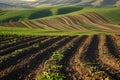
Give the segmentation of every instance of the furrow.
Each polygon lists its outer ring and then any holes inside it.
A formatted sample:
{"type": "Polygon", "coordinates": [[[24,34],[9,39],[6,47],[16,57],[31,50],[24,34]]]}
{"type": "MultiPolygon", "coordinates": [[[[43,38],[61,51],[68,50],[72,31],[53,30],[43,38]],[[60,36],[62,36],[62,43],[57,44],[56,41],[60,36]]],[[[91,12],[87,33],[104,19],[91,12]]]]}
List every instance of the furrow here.
{"type": "Polygon", "coordinates": [[[38,41],[40,41],[45,39],[47,38],[42,37],[38,37],[38,38],[33,40],[27,41],[17,45],[10,47],[6,49],[1,50],[0,52],[0,56],[3,56],[10,53],[15,51],[16,50],[27,47],[30,45],[31,45],[37,42],[38,41]]]}
{"type": "Polygon", "coordinates": [[[11,70],[13,70],[8,73],[7,71],[8,74],[7,74],[1,78],[2,80],[7,79],[13,80],[14,79],[22,79],[29,73],[30,73],[31,70],[35,68],[34,67],[38,64],[40,64],[41,61],[45,59],[44,58],[49,56],[51,55],[47,52],[52,52],[52,51],[57,49],[55,48],[61,47],[59,46],[57,47],[58,43],[59,44],[62,46],[61,42],[62,43],[64,42],[62,41],[67,41],[66,38],[67,40],[67,36],[65,39],[65,37],[61,39],[59,38],[57,42],[56,41],[50,45],[46,48],[44,48],[44,49],[40,51],[35,54],[32,55],[27,58],[23,59],[20,63],[15,66],[11,67],[10,71],[11,70]]]}
{"type": "Polygon", "coordinates": [[[22,38],[15,42],[16,43],[6,45],[1,48],[0,49],[1,50],[11,47],[24,43],[38,38],[40,37],[31,37],[23,38],[25,37],[22,38]]]}
{"type": "Polygon", "coordinates": [[[40,48],[38,47],[42,45],[42,43],[43,43],[50,40],[52,38],[48,38],[43,40],[42,40],[35,43],[31,45],[30,45],[27,47],[20,49],[17,50],[11,53],[4,56],[0,57],[0,70],[7,67],[4,67],[7,65],[8,67],[8,63],[10,65],[15,63],[16,62],[13,63],[9,63],[12,61],[16,60],[17,62],[17,59],[21,58],[25,55],[28,55],[24,53],[29,52],[30,52],[30,53],[40,48]],[[1,68],[2,67],[4,68],[1,68]]]}
{"type": "Polygon", "coordinates": [[[116,40],[111,36],[107,35],[106,42],[107,42],[107,46],[111,55],[113,55],[113,57],[120,59],[120,54],[119,49],[116,43],[115,42],[116,40]]]}
{"type": "MultiPolygon", "coordinates": [[[[37,65],[39,66],[37,66],[33,69],[29,75],[27,75],[26,79],[37,79],[40,74],[41,76],[43,72],[47,70],[48,70],[47,64],[45,63],[47,59],[48,61],[53,54],[53,52],[61,50],[65,49],[64,50],[68,48],[81,37],[77,36],[77,37],[73,37],[67,41],[61,44],[64,45],[51,53],[51,56],[50,56],[46,59],[41,62],[42,63],[37,65]]],[[[60,62],[55,62],[58,63],[60,62]]]]}
{"type": "Polygon", "coordinates": [[[65,74],[66,77],[65,80],[74,80],[73,75],[74,77],[75,72],[77,75],[78,71],[74,71],[76,70],[72,67],[75,65],[73,58],[76,57],[74,56],[78,54],[77,50],[78,50],[81,45],[82,47],[82,45],[84,41],[84,40],[88,37],[84,36],[82,37],[75,42],[73,47],[69,50],[68,49],[65,53],[64,51],[65,54],[64,55],[63,61],[62,59],[61,63],[63,66],[62,70],[61,68],[61,73],[65,74]],[[72,63],[72,64],[71,65],[71,63],[72,63]]]}
{"type": "Polygon", "coordinates": [[[3,70],[6,68],[7,68],[12,65],[14,65],[21,61],[21,60],[26,58],[27,57],[28,57],[34,53],[36,53],[41,50],[47,47],[53,43],[55,42],[53,41],[56,41],[61,38],[63,37],[56,37],[54,38],[50,38],[42,42],[40,42],[38,43],[38,47],[36,48],[33,47],[27,48],[21,53],[16,53],[19,54],[15,56],[13,55],[14,56],[8,59],[9,60],[4,60],[0,65],[0,69],[3,70]],[[5,62],[4,63],[4,61],[5,61],[5,62]],[[11,62],[12,62],[12,63],[11,64],[11,62]]]}
{"type": "Polygon", "coordinates": [[[108,49],[106,45],[106,36],[104,35],[100,35],[99,49],[99,61],[101,64],[101,68],[103,68],[103,69],[106,73],[110,75],[110,77],[114,78],[114,80],[119,80],[120,78],[120,64],[118,63],[116,58],[112,57],[109,53],[108,49]]]}
{"type": "Polygon", "coordinates": [[[7,38],[0,38],[0,44],[6,42],[10,41],[16,38],[17,37],[9,37],[7,38]]]}

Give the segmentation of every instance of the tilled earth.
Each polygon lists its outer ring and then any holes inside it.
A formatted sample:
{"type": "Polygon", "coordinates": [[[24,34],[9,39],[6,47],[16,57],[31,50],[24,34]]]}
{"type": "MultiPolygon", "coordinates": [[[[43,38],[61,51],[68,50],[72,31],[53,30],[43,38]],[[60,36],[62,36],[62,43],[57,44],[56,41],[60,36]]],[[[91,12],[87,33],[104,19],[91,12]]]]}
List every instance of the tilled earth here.
{"type": "Polygon", "coordinates": [[[59,69],[60,73],[64,74],[65,76],[64,80],[120,80],[120,46],[117,45],[117,40],[120,39],[120,36],[116,35],[91,35],[87,36],[53,36],[49,37],[47,36],[27,37],[12,37],[0,38],[0,80],[37,80],[37,77],[41,75],[47,69],[46,66],[46,61],[50,59],[54,52],[59,50],[69,48],[71,45],[72,47],[68,49],[64,52],[64,56],[62,60],[58,63],[62,65],[62,69],[59,69]]]}

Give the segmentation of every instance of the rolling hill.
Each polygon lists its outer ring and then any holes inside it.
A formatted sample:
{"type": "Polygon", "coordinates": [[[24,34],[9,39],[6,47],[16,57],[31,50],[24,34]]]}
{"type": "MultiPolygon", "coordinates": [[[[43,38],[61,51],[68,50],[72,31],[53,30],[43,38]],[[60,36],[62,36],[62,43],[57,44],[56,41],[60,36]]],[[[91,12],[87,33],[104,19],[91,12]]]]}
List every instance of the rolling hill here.
{"type": "MultiPolygon", "coordinates": [[[[1,26],[12,27],[16,27],[31,28],[38,28],[46,30],[55,30],[70,31],[76,31],[91,32],[91,31],[96,32],[96,31],[99,32],[120,32],[120,25],[116,24],[115,24],[111,21],[106,19],[106,18],[102,16],[95,12],[101,12],[99,11],[94,12],[91,10],[93,12],[90,12],[82,11],[82,9],[81,7],[81,11],[76,11],[72,13],[65,14],[65,13],[61,15],[58,14],[57,16],[48,17],[44,18],[41,19],[41,18],[31,20],[27,20],[16,22],[2,23],[0,24],[1,26]]],[[[105,15],[104,16],[109,13],[102,13],[103,11],[100,13],[105,15]]],[[[113,16],[115,15],[111,16],[109,17],[115,17],[113,16]]],[[[59,13],[58,10],[57,12],[59,13]]]]}
{"type": "Polygon", "coordinates": [[[120,6],[120,0],[110,0],[112,1],[108,0],[63,0],[65,1],[61,0],[33,0],[35,1],[31,0],[3,0],[5,1],[0,1],[0,3],[6,3],[6,4],[19,6],[26,7],[34,7],[49,6],[84,6],[99,7],[111,7],[120,6]]]}
{"type": "Polygon", "coordinates": [[[88,12],[94,12],[98,13],[102,16],[111,21],[115,23],[120,24],[120,17],[119,19],[120,11],[120,7],[108,8],[95,8],[83,7],[73,6],[63,7],[60,6],[56,7],[52,7],[36,8],[24,10],[10,10],[0,11],[0,22],[11,22],[18,21],[29,20],[38,19],[51,18],[64,15],[70,15],[83,13],[88,12]]]}
{"type": "Polygon", "coordinates": [[[70,35],[87,34],[91,34],[106,33],[104,34],[113,33],[118,34],[120,31],[120,19],[119,17],[120,13],[120,9],[119,7],[109,8],[96,8],[84,7],[72,6],[64,7],[59,6],[55,7],[52,7],[36,8],[24,10],[12,10],[0,11],[0,19],[1,21],[0,26],[1,31],[0,29],[1,36],[14,35],[53,35],[65,35],[69,34],[70,35]]]}
{"type": "Polygon", "coordinates": [[[0,22],[3,22],[16,21],[28,20],[40,18],[51,16],[63,14],[70,13],[76,11],[78,11],[84,8],[80,7],[68,6],[70,7],[50,7],[40,8],[36,8],[24,10],[15,10],[5,11],[7,12],[3,11],[3,12],[2,11],[0,13],[5,13],[1,15],[1,14],[0,15],[0,22]]]}

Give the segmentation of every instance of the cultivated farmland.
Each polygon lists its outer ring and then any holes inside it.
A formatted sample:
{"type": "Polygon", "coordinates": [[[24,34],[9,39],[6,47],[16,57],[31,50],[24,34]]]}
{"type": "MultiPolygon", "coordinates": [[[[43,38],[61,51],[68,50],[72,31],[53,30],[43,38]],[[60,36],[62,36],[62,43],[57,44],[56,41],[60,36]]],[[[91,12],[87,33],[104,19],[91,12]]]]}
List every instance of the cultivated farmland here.
{"type": "Polygon", "coordinates": [[[120,26],[119,11],[118,13],[119,8],[108,8],[108,12],[106,7],[105,9],[102,8],[94,8],[74,7],[70,7],[50,7],[38,9],[23,10],[3,11],[0,12],[0,22],[1,20],[0,27],[0,80],[120,80],[120,26]],[[112,16],[112,12],[116,12],[112,16]],[[16,15],[10,15],[14,13],[16,15]]]}
{"type": "Polygon", "coordinates": [[[120,40],[120,36],[116,35],[91,35],[87,36],[65,36],[49,37],[45,36],[35,37],[12,37],[4,38],[0,39],[0,45],[1,43],[0,50],[0,79],[3,80],[12,80],[17,79],[22,80],[20,79],[27,80],[32,80],[36,79],[41,80],[47,79],[47,75],[51,78],[63,79],[68,80],[68,79],[73,80],[86,80],[91,79],[89,80],[98,79],[102,79],[107,80],[105,79],[114,80],[119,80],[120,78],[120,62],[119,64],[120,58],[120,46],[116,43],[119,38],[120,40]]]}

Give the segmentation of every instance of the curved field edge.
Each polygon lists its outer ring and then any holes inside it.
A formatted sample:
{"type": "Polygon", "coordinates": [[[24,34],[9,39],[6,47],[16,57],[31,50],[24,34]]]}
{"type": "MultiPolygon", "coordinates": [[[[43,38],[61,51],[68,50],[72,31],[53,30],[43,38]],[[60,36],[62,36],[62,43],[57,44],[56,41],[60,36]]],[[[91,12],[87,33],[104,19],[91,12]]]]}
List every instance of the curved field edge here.
{"type": "Polygon", "coordinates": [[[91,8],[87,7],[85,8],[80,11],[73,12],[72,14],[76,13],[80,13],[91,12],[95,12],[99,14],[109,20],[115,23],[118,23],[119,25],[120,21],[120,17],[119,19],[120,11],[120,7],[108,8],[91,8]]]}
{"type": "Polygon", "coordinates": [[[67,15],[69,15],[73,14],[71,15],[76,14],[80,14],[88,12],[95,12],[99,14],[104,17],[110,21],[115,23],[120,24],[120,17],[119,19],[120,11],[120,7],[108,8],[94,8],[86,7],[82,7],[84,8],[78,11],[75,11],[67,14],[61,15],[50,16],[43,18],[40,19],[54,18],[67,15]]]}

